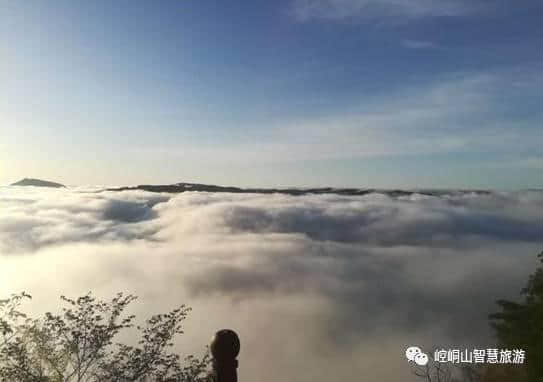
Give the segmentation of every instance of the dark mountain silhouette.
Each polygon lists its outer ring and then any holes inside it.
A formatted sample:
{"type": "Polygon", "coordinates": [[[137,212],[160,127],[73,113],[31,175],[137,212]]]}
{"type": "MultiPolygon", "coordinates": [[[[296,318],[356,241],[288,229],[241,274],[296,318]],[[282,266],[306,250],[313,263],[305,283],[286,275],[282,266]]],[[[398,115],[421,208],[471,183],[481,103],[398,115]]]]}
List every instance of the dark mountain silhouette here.
{"type": "Polygon", "coordinates": [[[440,196],[444,194],[457,193],[474,193],[487,194],[491,191],[481,190],[459,190],[455,191],[447,190],[419,190],[415,191],[397,190],[389,190],[349,188],[335,188],[331,187],[313,188],[243,188],[228,186],[222,186],[191,183],[177,183],[169,185],[142,185],[127,187],[111,188],[106,190],[111,191],[142,190],[152,192],[179,193],[188,191],[209,192],[244,193],[273,194],[275,193],[282,194],[295,195],[293,196],[312,194],[331,194],[353,196],[364,195],[375,192],[385,194],[392,197],[405,196],[416,194],[435,196],[440,196]]]}
{"type": "Polygon", "coordinates": [[[15,183],[11,184],[13,186],[30,186],[45,187],[60,188],[64,188],[65,186],[59,183],[37,179],[29,178],[25,178],[15,183]]]}

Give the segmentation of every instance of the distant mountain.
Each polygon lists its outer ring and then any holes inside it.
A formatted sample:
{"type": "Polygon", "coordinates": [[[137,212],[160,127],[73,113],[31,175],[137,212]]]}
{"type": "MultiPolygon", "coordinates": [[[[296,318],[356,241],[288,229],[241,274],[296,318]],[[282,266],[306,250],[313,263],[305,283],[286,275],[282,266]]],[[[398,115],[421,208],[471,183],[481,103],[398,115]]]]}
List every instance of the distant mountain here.
{"type": "Polygon", "coordinates": [[[14,186],[28,186],[45,187],[60,188],[64,188],[65,186],[59,183],[37,179],[29,178],[25,178],[11,185],[14,186]]]}
{"type": "Polygon", "coordinates": [[[335,188],[331,187],[313,188],[243,188],[228,186],[209,185],[192,183],[177,183],[169,185],[141,185],[129,187],[111,188],[106,190],[111,191],[142,190],[151,192],[180,193],[190,191],[223,193],[247,193],[270,194],[285,194],[294,196],[312,194],[331,194],[351,196],[356,196],[377,193],[385,194],[392,197],[407,196],[417,194],[436,196],[453,193],[472,193],[487,194],[491,191],[481,190],[453,190],[449,191],[437,190],[418,190],[414,191],[398,190],[363,189],[353,188],[335,188]]]}

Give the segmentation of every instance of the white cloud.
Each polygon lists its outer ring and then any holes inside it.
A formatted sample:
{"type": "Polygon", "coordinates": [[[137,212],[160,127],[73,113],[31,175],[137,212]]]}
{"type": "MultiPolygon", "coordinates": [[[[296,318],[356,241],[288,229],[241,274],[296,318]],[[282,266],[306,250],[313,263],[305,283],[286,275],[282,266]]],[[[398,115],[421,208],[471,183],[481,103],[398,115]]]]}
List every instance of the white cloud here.
{"type": "Polygon", "coordinates": [[[332,111],[322,117],[302,117],[296,120],[287,120],[263,127],[267,132],[266,139],[249,140],[228,145],[199,145],[195,144],[170,147],[150,147],[133,149],[139,156],[169,158],[180,161],[189,160],[204,164],[232,162],[243,163],[269,163],[350,158],[366,158],[387,156],[447,153],[518,151],[532,149],[537,150],[536,142],[543,139],[543,133],[532,128],[539,121],[537,116],[526,115],[522,119],[504,114],[504,109],[510,108],[532,94],[539,94],[541,86],[540,68],[521,68],[517,70],[500,70],[485,72],[458,72],[426,79],[406,78],[404,87],[395,91],[361,98],[351,106],[332,111]]]}
{"type": "Polygon", "coordinates": [[[485,195],[453,194],[437,197],[419,196],[392,198],[374,193],[363,197],[321,196],[294,197],[281,195],[187,193],[172,195],[138,192],[84,192],[80,189],[46,190],[1,187],[0,192],[0,289],[3,294],[25,290],[35,296],[28,309],[34,312],[58,309],[58,295],[80,295],[90,290],[105,298],[120,290],[138,294],[141,298],[134,310],[139,315],[166,310],[184,302],[194,308],[178,350],[200,353],[214,330],[231,326],[241,335],[240,379],[264,381],[287,380],[308,381],[353,380],[363,374],[380,381],[410,380],[411,372],[402,355],[406,344],[453,346],[462,342],[484,347],[490,338],[486,314],[494,308],[494,299],[515,297],[536,261],[535,254],[541,249],[543,225],[543,193],[533,192],[505,193],[485,195]]]}
{"type": "Polygon", "coordinates": [[[370,20],[386,18],[391,18],[414,19],[423,17],[442,16],[460,16],[468,14],[480,9],[480,2],[476,1],[452,0],[294,0],[292,7],[293,14],[296,19],[302,21],[306,21],[314,19],[333,20],[339,21],[344,20],[370,20]]]}
{"type": "Polygon", "coordinates": [[[503,159],[505,160],[498,162],[485,163],[483,167],[490,168],[515,169],[521,168],[522,169],[543,169],[543,157],[533,156],[527,156],[512,160],[503,159]]]}
{"type": "Polygon", "coordinates": [[[436,48],[439,46],[438,45],[430,41],[420,40],[415,40],[407,39],[402,41],[402,45],[406,48],[411,49],[427,49],[436,48]]]}

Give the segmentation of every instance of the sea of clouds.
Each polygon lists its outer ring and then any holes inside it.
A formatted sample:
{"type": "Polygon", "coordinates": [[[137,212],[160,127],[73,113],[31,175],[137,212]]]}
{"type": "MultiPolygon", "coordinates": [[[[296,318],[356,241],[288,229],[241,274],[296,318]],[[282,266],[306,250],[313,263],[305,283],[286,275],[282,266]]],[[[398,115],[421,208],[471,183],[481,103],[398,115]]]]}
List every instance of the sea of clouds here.
{"type": "Polygon", "coordinates": [[[543,192],[531,191],[488,194],[453,194],[437,197],[418,195],[394,198],[380,194],[352,197],[329,195],[300,196],[187,192],[175,195],[139,191],[107,192],[89,188],[45,189],[29,187],[0,187],[0,296],[24,290],[35,297],[24,309],[33,314],[59,310],[59,295],[78,296],[90,291],[100,297],[109,298],[119,291],[136,294],[140,297],[131,310],[141,318],[185,304],[193,308],[177,347],[179,352],[201,354],[215,330],[232,327],[241,336],[240,381],[329,381],[333,380],[402,381],[416,380],[404,356],[406,346],[441,347],[489,346],[494,342],[486,315],[496,310],[495,299],[516,297],[537,264],[536,254],[543,250],[543,192]]]}

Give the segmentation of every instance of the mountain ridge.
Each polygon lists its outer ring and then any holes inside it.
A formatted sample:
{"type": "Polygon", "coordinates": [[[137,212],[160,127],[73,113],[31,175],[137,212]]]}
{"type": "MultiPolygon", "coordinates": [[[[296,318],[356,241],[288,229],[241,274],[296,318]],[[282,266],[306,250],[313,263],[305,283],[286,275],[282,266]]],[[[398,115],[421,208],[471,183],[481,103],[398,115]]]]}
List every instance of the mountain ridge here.
{"type": "Polygon", "coordinates": [[[285,194],[294,196],[298,196],[312,194],[329,194],[351,196],[355,196],[366,195],[372,193],[381,193],[393,197],[414,195],[415,194],[433,196],[438,196],[452,192],[457,193],[469,193],[488,194],[492,191],[484,190],[403,190],[399,189],[351,188],[320,187],[312,188],[245,188],[230,186],[223,186],[181,182],[167,185],[147,185],[129,186],[113,188],[107,188],[106,191],[120,191],[141,190],[151,192],[178,193],[191,191],[202,192],[248,193],[267,194],[285,194]]]}

